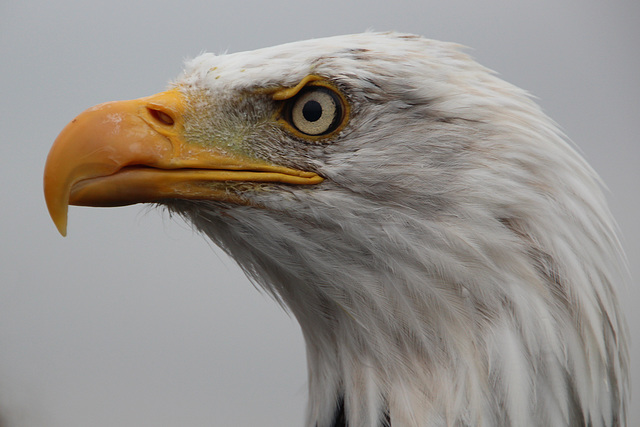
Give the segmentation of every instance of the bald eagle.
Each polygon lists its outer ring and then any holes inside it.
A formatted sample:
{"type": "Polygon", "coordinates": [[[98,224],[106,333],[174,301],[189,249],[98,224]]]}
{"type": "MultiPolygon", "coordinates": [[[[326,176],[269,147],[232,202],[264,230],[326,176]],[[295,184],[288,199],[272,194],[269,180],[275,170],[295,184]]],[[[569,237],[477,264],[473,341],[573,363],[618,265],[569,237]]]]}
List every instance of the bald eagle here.
{"type": "Polygon", "coordinates": [[[44,171],[44,190],[49,211],[60,232],[65,235],[68,204],[104,207],[153,202],[185,217],[237,261],[249,278],[267,290],[298,319],[305,339],[308,362],[309,401],[305,425],[309,427],[350,426],[625,426],[628,360],[625,324],[614,289],[624,278],[624,257],[596,174],[526,92],[506,83],[468,57],[457,45],[397,33],[367,33],[300,42],[248,52],[220,55],[204,54],[188,62],[182,75],[165,92],[136,100],[105,103],[84,111],[63,130],[52,147],[44,171]]]}

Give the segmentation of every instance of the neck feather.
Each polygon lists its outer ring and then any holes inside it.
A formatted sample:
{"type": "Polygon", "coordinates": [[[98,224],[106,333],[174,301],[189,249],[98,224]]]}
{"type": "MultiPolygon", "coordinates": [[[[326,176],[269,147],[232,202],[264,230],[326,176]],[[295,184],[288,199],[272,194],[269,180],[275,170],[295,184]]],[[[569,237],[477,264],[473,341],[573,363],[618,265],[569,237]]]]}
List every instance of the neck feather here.
{"type": "Polygon", "coordinates": [[[342,407],[349,426],[384,425],[387,416],[392,425],[534,425],[531,420],[542,420],[542,425],[563,425],[608,417],[605,426],[621,412],[623,385],[619,379],[626,362],[617,339],[619,318],[609,318],[603,339],[594,312],[615,313],[605,270],[595,259],[589,272],[576,272],[586,265],[576,256],[578,242],[567,241],[564,236],[548,242],[538,236],[537,227],[548,227],[549,218],[496,218],[478,213],[471,227],[465,217],[439,212],[437,217],[424,218],[411,208],[389,211],[361,200],[356,203],[315,196],[312,202],[303,194],[293,198],[285,211],[201,204],[177,207],[239,263],[249,277],[266,289],[298,318],[306,341],[309,372],[308,427],[329,427],[336,421],[336,408],[342,407]],[[581,284],[569,277],[585,279],[581,284]]]}

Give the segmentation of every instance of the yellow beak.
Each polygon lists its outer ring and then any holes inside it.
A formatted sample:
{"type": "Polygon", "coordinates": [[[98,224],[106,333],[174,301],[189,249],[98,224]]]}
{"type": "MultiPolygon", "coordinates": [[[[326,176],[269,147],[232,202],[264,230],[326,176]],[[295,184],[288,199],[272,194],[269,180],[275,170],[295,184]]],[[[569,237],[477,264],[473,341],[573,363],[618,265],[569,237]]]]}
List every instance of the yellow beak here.
{"type": "Polygon", "coordinates": [[[174,199],[198,199],[234,201],[234,197],[221,186],[210,185],[214,181],[275,182],[291,184],[316,184],[324,180],[317,174],[283,167],[225,152],[215,146],[215,141],[206,146],[187,142],[182,137],[184,128],[185,98],[177,88],[151,96],[135,100],[111,102],[92,107],[79,115],[63,129],[51,148],[44,170],[44,193],[49,212],[60,233],[66,236],[68,205],[95,206],[117,206],[174,199]]]}

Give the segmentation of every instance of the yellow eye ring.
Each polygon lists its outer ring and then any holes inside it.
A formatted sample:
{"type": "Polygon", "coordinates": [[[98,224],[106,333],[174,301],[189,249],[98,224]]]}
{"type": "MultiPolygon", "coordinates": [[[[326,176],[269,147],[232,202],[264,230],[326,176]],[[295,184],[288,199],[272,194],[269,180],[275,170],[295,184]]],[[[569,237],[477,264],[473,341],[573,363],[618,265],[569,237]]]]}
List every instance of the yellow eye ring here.
{"type": "Polygon", "coordinates": [[[274,100],[283,100],[283,104],[279,111],[279,123],[295,136],[310,140],[321,140],[334,135],[346,125],[349,115],[349,106],[343,94],[332,84],[317,76],[310,75],[306,77],[296,87],[279,90],[272,95],[274,100]]]}

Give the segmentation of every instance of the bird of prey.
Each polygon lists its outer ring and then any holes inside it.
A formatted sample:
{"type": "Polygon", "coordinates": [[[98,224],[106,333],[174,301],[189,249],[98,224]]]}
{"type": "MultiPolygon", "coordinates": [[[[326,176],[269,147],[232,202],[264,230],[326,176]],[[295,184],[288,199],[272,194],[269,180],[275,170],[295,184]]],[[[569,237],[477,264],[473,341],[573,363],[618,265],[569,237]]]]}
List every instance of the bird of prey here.
{"type": "Polygon", "coordinates": [[[299,42],[248,52],[221,55],[205,54],[188,61],[181,76],[164,92],[141,99],[106,103],[86,110],[65,127],[53,145],[45,167],[44,188],[49,211],[60,232],[65,235],[68,205],[105,206],[154,203],[183,216],[236,260],[251,280],[266,289],[298,319],[306,342],[309,398],[306,427],[441,426],[624,426],[628,389],[626,328],[615,290],[625,278],[625,260],[596,174],[526,92],[507,83],[471,59],[458,45],[398,33],[368,33],[299,42]]]}

